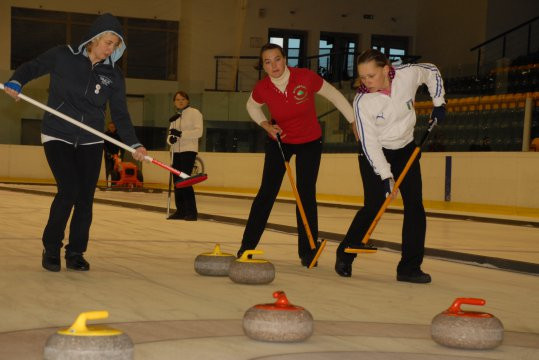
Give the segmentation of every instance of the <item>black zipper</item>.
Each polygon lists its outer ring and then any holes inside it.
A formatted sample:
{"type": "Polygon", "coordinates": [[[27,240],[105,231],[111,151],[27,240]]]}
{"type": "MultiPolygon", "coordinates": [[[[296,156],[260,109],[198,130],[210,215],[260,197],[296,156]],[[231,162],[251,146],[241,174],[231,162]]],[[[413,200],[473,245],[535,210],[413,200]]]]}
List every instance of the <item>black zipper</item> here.
{"type": "MultiPolygon", "coordinates": [[[[94,64],[91,64],[91,69],[90,73],[85,90],[84,95],[87,96],[87,94],[90,82],[93,76],[93,72],[96,65],[97,67],[98,63],[94,64]]],[[[77,148],[80,138],[79,134],[80,134],[82,130],[80,127],[75,138],[74,147],[77,148]]],[[[84,124],[84,116],[82,113],[81,118],[81,123],[84,124]]]]}

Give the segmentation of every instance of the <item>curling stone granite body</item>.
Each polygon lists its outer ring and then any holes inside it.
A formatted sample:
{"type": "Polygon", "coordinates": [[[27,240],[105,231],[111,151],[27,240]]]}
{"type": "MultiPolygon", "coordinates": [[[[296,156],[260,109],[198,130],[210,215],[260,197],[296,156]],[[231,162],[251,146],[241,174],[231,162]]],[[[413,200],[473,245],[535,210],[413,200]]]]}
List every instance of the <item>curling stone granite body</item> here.
{"type": "Polygon", "coordinates": [[[313,317],[307,310],[301,307],[289,304],[284,292],[278,290],[273,296],[278,299],[275,304],[266,304],[256,305],[252,307],[244,314],[243,323],[244,333],[249,337],[256,340],[272,342],[298,342],[303,341],[310,337],[313,332],[313,317]]]}
{"type": "Polygon", "coordinates": [[[49,337],[44,348],[44,360],[51,360],[132,360],[134,357],[134,346],[129,336],[118,330],[105,327],[86,327],[86,319],[100,319],[108,317],[108,313],[104,311],[95,311],[91,312],[81,313],[73,325],[68,329],[61,330],[49,337]]]}
{"type": "Polygon", "coordinates": [[[227,276],[229,273],[229,269],[231,264],[236,258],[234,255],[226,253],[221,252],[219,244],[217,244],[214,249],[212,253],[204,253],[197,256],[194,263],[194,267],[196,272],[201,275],[210,276],[227,276]]]}
{"type": "Polygon", "coordinates": [[[133,360],[134,347],[131,339],[125,334],[110,336],[77,336],[54,334],[47,341],[45,346],[44,355],[44,360],[71,360],[75,359],[80,360],[133,360]]]}
{"type": "Polygon", "coordinates": [[[249,259],[249,255],[258,254],[263,254],[263,252],[259,250],[246,250],[240,258],[231,263],[229,270],[229,278],[236,283],[247,284],[267,284],[272,282],[275,277],[275,268],[273,264],[266,260],[260,259],[249,259]]]}
{"type": "Polygon", "coordinates": [[[483,350],[495,348],[502,343],[504,330],[503,325],[500,320],[491,314],[478,312],[463,311],[459,308],[461,304],[483,305],[486,302],[482,299],[468,298],[457,298],[449,309],[435,316],[432,321],[431,326],[431,335],[434,341],[442,345],[454,348],[483,350]]]}

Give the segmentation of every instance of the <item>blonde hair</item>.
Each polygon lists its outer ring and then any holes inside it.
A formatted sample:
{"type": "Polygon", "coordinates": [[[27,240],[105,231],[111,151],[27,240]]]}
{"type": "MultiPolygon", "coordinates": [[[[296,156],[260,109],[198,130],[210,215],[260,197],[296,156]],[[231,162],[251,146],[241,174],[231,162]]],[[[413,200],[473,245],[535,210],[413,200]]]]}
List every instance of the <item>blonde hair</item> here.
{"type": "Polygon", "coordinates": [[[90,53],[92,49],[104,36],[109,35],[114,35],[118,37],[119,41],[117,45],[116,44],[115,49],[119,48],[122,44],[123,42],[121,37],[116,33],[112,31],[106,31],[98,35],[93,38],[87,43],[85,47],[87,52],[90,53]]]}
{"type": "MultiPolygon", "coordinates": [[[[375,62],[376,66],[380,67],[391,66],[391,64],[389,60],[383,53],[378,50],[374,49],[369,49],[362,52],[358,57],[356,63],[357,63],[358,71],[359,73],[359,65],[373,61],[375,62]]],[[[361,87],[362,83],[359,75],[354,84],[355,87],[361,87]]]]}

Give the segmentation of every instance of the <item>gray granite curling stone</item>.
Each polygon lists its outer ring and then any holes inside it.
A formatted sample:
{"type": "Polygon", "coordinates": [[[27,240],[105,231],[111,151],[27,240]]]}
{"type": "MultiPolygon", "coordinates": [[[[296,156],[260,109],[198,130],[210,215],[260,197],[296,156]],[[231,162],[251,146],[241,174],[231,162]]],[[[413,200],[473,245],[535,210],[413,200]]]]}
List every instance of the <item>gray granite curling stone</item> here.
{"type": "Polygon", "coordinates": [[[240,258],[231,263],[229,271],[229,278],[236,283],[247,284],[267,284],[273,281],[275,277],[275,268],[273,264],[266,260],[249,258],[250,255],[259,254],[263,254],[263,251],[259,250],[246,250],[240,258]]]}
{"type": "Polygon", "coordinates": [[[226,253],[221,252],[219,243],[218,245],[217,243],[212,253],[203,253],[197,256],[194,263],[194,267],[196,272],[201,275],[210,276],[228,276],[229,270],[231,264],[236,258],[234,255],[226,253]]]}
{"type": "Polygon", "coordinates": [[[129,336],[118,330],[102,326],[96,326],[86,327],[86,320],[91,319],[103,319],[108,317],[108,311],[95,311],[81,313],[70,328],[61,330],[49,337],[44,348],[44,360],[51,360],[132,360],[134,357],[134,346],[129,336]]]}
{"type": "Polygon", "coordinates": [[[496,348],[503,342],[504,328],[500,320],[491,314],[471,311],[464,311],[460,309],[461,304],[481,305],[485,305],[485,300],[474,298],[457,298],[453,303],[450,308],[434,317],[431,324],[431,334],[432,338],[436,343],[453,348],[470,349],[476,349],[480,350],[496,348]]]}
{"type": "Polygon", "coordinates": [[[284,292],[278,291],[272,295],[278,300],[273,304],[262,304],[256,305],[247,310],[243,318],[243,325],[244,333],[249,337],[256,340],[272,342],[300,342],[309,338],[313,332],[313,318],[309,311],[301,307],[290,304],[284,292]]]}

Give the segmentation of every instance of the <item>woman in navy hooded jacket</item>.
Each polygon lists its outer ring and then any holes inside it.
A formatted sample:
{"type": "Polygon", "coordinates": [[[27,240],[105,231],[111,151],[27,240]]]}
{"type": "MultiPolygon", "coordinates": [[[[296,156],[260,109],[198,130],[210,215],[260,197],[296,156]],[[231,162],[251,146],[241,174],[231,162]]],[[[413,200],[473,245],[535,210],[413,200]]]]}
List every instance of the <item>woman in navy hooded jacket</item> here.
{"type": "MultiPolygon", "coordinates": [[[[126,47],[121,26],[118,20],[110,14],[103,14],[92,24],[88,33],[76,50],[67,45],[54,47],[36,58],[21,65],[5,85],[5,91],[17,100],[22,87],[30,81],[43,75],[50,74],[48,106],[57,110],[99,131],[104,130],[106,105],[109,103],[112,118],[122,140],[136,150],[132,157],[142,162],[147,151],[138,141],[127,110],[124,79],[119,68],[115,63],[122,55],[126,47]]],[[[48,221],[43,234],[43,245],[42,266],[49,271],[57,271],[61,269],[60,254],[66,226],[73,209],[73,214],[70,224],[69,241],[65,248],[66,268],[74,270],[85,271],[89,270],[89,263],[84,259],[83,254],[87,248],[92,217],[92,208],[95,189],[100,171],[104,140],[49,113],[45,113],[42,122],[41,139],[49,166],[56,181],[58,191],[52,203],[48,221]]]]}

